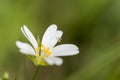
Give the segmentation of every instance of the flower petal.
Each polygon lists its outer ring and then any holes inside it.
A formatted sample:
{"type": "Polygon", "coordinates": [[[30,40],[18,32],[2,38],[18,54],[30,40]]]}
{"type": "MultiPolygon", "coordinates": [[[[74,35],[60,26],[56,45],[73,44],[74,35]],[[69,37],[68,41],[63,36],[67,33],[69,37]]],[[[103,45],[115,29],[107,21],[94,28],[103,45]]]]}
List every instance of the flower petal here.
{"type": "Polygon", "coordinates": [[[53,25],[50,25],[45,32],[42,39],[42,44],[50,48],[51,47],[50,42],[51,44],[51,39],[53,39],[56,35],[57,27],[54,23],[53,25]]]}
{"type": "Polygon", "coordinates": [[[61,58],[55,57],[52,59],[54,60],[54,64],[59,66],[62,65],[63,61],[61,58]]]}
{"type": "Polygon", "coordinates": [[[45,62],[46,60],[47,64],[52,65],[54,65],[54,61],[50,58],[45,58],[45,62]]]}
{"type": "Polygon", "coordinates": [[[62,65],[63,61],[61,58],[57,57],[49,57],[45,59],[48,64],[51,65],[58,65],[58,66],[62,65]]]}
{"type": "Polygon", "coordinates": [[[16,41],[16,45],[20,50],[19,51],[24,54],[33,55],[35,55],[35,52],[32,46],[26,43],[20,41],[16,41]]]}
{"type": "Polygon", "coordinates": [[[57,31],[56,32],[55,37],[54,35],[49,44],[52,49],[61,38],[63,33],[63,32],[59,30],[57,31]]]}
{"type": "Polygon", "coordinates": [[[37,42],[30,30],[24,25],[25,26],[21,27],[21,30],[25,36],[36,50],[37,46],[38,48],[38,46],[37,42]]]}
{"type": "Polygon", "coordinates": [[[79,53],[78,47],[76,45],[70,44],[64,44],[57,46],[52,49],[51,48],[52,53],[51,56],[66,56],[75,55],[79,53]]]}

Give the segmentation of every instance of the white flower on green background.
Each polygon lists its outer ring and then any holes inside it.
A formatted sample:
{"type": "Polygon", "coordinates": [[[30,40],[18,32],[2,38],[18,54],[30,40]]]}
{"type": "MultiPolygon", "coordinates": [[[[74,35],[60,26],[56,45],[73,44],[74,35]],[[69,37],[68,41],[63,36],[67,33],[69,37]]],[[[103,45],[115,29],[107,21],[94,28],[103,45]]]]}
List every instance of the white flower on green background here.
{"type": "Polygon", "coordinates": [[[53,24],[52,26],[51,24],[45,32],[42,39],[42,42],[40,43],[37,42],[37,41],[29,29],[25,26],[21,27],[21,30],[24,35],[31,44],[30,46],[30,44],[19,41],[16,41],[16,44],[19,49],[20,52],[24,54],[29,55],[31,58],[32,56],[32,61],[37,65],[61,65],[63,62],[62,58],[59,57],[62,56],[68,56],[75,55],[79,53],[79,50],[77,46],[73,44],[64,44],[56,46],[55,46],[57,43],[61,38],[63,34],[63,32],[59,30],[57,30],[57,26],[53,24]],[[39,45],[37,44],[41,44],[39,45]]]}

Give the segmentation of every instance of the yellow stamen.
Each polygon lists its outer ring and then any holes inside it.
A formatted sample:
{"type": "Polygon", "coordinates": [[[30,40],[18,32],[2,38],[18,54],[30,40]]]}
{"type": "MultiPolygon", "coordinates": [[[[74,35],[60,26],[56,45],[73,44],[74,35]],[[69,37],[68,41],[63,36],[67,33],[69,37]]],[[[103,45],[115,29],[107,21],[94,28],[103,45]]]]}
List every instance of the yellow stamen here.
{"type": "Polygon", "coordinates": [[[49,54],[47,55],[50,55],[52,53],[49,51],[45,53],[49,54]]]}
{"type": "Polygon", "coordinates": [[[37,53],[40,49],[40,47],[37,47],[36,49],[37,53]]]}
{"type": "Polygon", "coordinates": [[[41,48],[41,53],[42,51],[45,55],[49,56],[51,53],[50,49],[47,47],[45,47],[42,43],[41,48]]]}
{"type": "Polygon", "coordinates": [[[35,57],[39,57],[39,53],[34,54],[37,56],[35,57]]]}
{"type": "Polygon", "coordinates": [[[41,47],[36,48],[36,53],[35,58],[36,56],[36,62],[35,60],[36,64],[46,65],[47,63],[43,60],[47,57],[50,56],[52,52],[51,52],[49,48],[44,46],[45,45],[41,45],[41,47]],[[39,54],[40,51],[41,54],[39,54]]]}
{"type": "Polygon", "coordinates": [[[41,48],[45,48],[43,44],[41,44],[41,48]]]}

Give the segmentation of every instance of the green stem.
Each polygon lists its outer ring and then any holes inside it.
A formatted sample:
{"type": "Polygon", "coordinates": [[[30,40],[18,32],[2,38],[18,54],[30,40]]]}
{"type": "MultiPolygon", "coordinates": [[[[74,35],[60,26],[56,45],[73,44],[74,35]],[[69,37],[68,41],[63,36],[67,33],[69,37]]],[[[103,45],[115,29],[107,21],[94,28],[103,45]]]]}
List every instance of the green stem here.
{"type": "Polygon", "coordinates": [[[40,66],[38,66],[33,76],[32,80],[36,80],[37,75],[39,71],[40,66]]]}

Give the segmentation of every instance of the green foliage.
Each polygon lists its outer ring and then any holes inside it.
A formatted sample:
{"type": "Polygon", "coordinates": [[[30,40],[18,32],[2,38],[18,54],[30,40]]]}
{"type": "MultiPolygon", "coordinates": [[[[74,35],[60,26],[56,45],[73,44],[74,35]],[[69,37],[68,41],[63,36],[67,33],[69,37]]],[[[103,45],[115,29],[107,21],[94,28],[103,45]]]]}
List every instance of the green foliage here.
{"type": "Polygon", "coordinates": [[[10,80],[30,80],[33,73],[35,69],[33,63],[30,62],[28,58],[26,58],[20,53],[18,51],[15,44],[16,40],[27,41],[22,34],[19,28],[23,25],[27,25],[30,29],[35,35],[39,35],[40,39],[41,39],[44,32],[47,27],[51,24],[57,24],[59,29],[63,30],[64,34],[62,40],[60,44],[65,43],[72,43],[77,45],[80,49],[80,54],[75,56],[69,57],[64,58],[64,64],[60,67],[51,66],[47,67],[41,67],[39,75],[37,79],[48,80],[120,80],[120,40],[120,0],[33,0],[0,0],[0,74],[1,76],[4,71],[8,71],[10,75],[10,80]]]}

